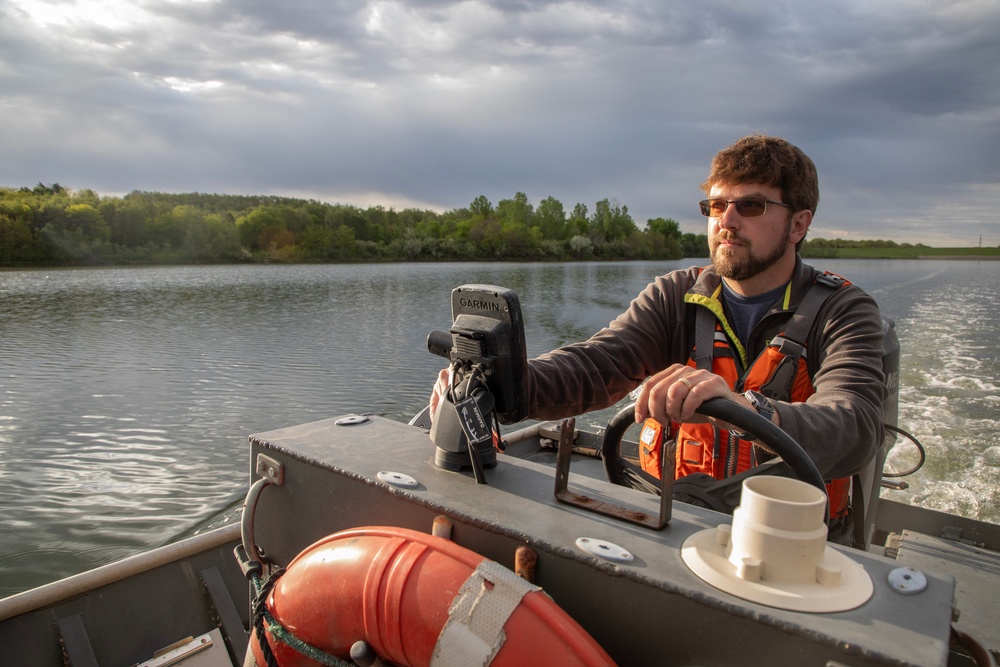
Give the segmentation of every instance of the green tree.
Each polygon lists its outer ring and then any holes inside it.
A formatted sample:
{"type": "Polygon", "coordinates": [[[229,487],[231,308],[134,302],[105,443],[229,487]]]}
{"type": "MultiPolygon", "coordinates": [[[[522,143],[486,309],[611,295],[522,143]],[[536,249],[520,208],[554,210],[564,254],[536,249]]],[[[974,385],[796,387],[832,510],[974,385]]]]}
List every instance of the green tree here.
{"type": "Polygon", "coordinates": [[[333,255],[333,248],[335,247],[333,230],[326,226],[321,224],[313,224],[306,228],[303,232],[300,238],[300,246],[302,250],[304,258],[315,260],[324,260],[331,259],[333,255]]]}
{"type": "Polygon", "coordinates": [[[66,190],[59,183],[55,183],[50,186],[46,186],[40,182],[33,188],[32,192],[37,195],[66,194],[66,190]]]}
{"type": "Polygon", "coordinates": [[[678,223],[672,219],[656,218],[647,221],[645,235],[647,257],[659,259],[678,259],[682,257],[681,239],[682,235],[678,223]]]}
{"type": "Polygon", "coordinates": [[[489,200],[483,195],[478,195],[472,202],[469,207],[469,209],[473,216],[479,219],[485,219],[491,217],[493,213],[493,207],[489,200]]]}
{"type": "Polygon", "coordinates": [[[565,239],[567,235],[567,220],[565,211],[562,202],[550,196],[540,201],[535,214],[535,219],[543,237],[547,239],[558,240],[565,239]]]}
{"type": "MultiPolygon", "coordinates": [[[[671,257],[678,230],[675,221],[662,218],[651,219],[644,230],[639,232],[626,207],[608,199],[598,202],[592,217],[586,205],[577,203],[569,215],[561,202],[550,196],[534,207],[522,191],[494,206],[481,194],[469,206],[442,212],[409,208],[399,211],[378,206],[361,209],[356,206],[263,195],[180,194],[134,191],[123,197],[101,197],[92,190],[71,191],[58,184],[38,184],[33,188],[0,188],[0,264],[25,263],[45,264],[238,261],[247,259],[344,261],[400,259],[530,259],[671,257]]],[[[687,244],[683,234],[679,240],[685,248],[706,244],[704,235],[687,244]]],[[[889,241],[867,242],[877,247],[889,246],[889,241]]]]}
{"type": "Polygon", "coordinates": [[[495,211],[496,215],[504,225],[521,226],[526,228],[531,226],[533,222],[534,212],[533,207],[529,202],[527,197],[523,192],[518,192],[513,199],[509,199],[501,200],[497,205],[495,211]]]}
{"type": "Polygon", "coordinates": [[[13,217],[0,212],[0,264],[13,264],[30,263],[37,259],[37,249],[32,228],[28,220],[18,217],[13,217]]]}
{"type": "Polygon", "coordinates": [[[503,244],[502,248],[504,256],[510,258],[529,258],[534,256],[542,240],[542,235],[537,226],[529,228],[520,224],[505,225],[503,232],[503,244]]]}
{"type": "Polygon", "coordinates": [[[586,205],[582,203],[576,203],[570,216],[568,222],[568,227],[567,234],[571,236],[578,235],[587,235],[589,224],[588,221],[588,209],[586,205]]]}
{"type": "Polygon", "coordinates": [[[184,255],[191,260],[207,262],[233,261],[241,257],[241,246],[239,237],[234,224],[225,215],[217,213],[211,213],[201,217],[199,224],[190,225],[186,231],[184,247],[184,255]]]}
{"type": "Polygon", "coordinates": [[[83,237],[104,242],[110,241],[111,229],[96,208],[89,204],[73,204],[66,207],[65,212],[66,230],[74,231],[78,230],[83,237]]]}
{"type": "Polygon", "coordinates": [[[277,238],[280,232],[286,232],[283,220],[276,210],[269,208],[256,208],[246,215],[236,219],[236,226],[241,244],[252,252],[268,249],[277,238]]]}
{"type": "Polygon", "coordinates": [[[504,245],[504,238],[502,226],[499,221],[494,218],[476,220],[469,232],[469,238],[478,248],[481,257],[498,258],[502,255],[502,249],[504,245]]]}
{"type": "Polygon", "coordinates": [[[106,200],[102,202],[101,211],[111,230],[111,242],[118,245],[129,248],[136,248],[151,242],[151,224],[155,216],[155,209],[148,201],[126,198],[119,200],[106,200]]]}
{"type": "Polygon", "coordinates": [[[345,224],[339,226],[333,232],[332,239],[333,257],[341,259],[346,259],[355,256],[355,243],[356,239],[354,229],[345,224]]]}
{"type": "Polygon", "coordinates": [[[607,199],[597,202],[594,213],[590,220],[590,229],[592,237],[601,240],[611,241],[628,239],[633,232],[637,230],[635,223],[629,214],[626,206],[620,205],[617,201],[613,202],[607,199]]]}
{"type": "Polygon", "coordinates": [[[680,240],[683,257],[690,258],[705,258],[709,257],[709,251],[707,238],[707,234],[698,234],[684,233],[680,240]]]}
{"type": "Polygon", "coordinates": [[[661,234],[665,238],[673,238],[680,239],[682,235],[679,227],[679,223],[673,219],[655,218],[647,221],[647,231],[661,234]]]}
{"type": "Polygon", "coordinates": [[[371,224],[361,209],[353,206],[337,205],[327,212],[325,219],[326,223],[331,229],[335,230],[344,225],[352,231],[354,239],[377,242],[383,240],[383,230],[379,225],[371,224]]]}

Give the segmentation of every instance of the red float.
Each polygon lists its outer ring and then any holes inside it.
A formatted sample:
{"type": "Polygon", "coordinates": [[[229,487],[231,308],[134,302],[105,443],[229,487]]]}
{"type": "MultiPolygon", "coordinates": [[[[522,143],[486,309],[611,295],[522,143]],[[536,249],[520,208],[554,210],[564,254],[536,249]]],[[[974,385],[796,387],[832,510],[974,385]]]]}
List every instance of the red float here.
{"type": "MultiPolygon", "coordinates": [[[[410,667],[488,665],[495,667],[531,665],[608,666],[615,663],[587,632],[542,591],[505,568],[446,539],[411,530],[392,527],[367,527],[344,531],[324,538],[299,554],[275,584],[265,604],[276,621],[303,641],[347,661],[353,644],[362,639],[384,660],[410,667]]],[[[269,643],[280,667],[312,667],[319,664],[268,635],[269,643]]],[[[254,635],[251,646],[258,665],[266,665],[254,635]]]]}

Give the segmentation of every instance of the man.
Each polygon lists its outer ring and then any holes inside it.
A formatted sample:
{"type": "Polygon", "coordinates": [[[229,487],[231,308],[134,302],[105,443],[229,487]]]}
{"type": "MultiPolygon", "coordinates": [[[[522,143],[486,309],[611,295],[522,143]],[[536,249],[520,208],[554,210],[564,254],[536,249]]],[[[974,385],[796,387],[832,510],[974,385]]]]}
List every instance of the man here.
{"type": "MultiPolygon", "coordinates": [[[[616,320],[584,342],[568,345],[529,361],[528,392],[529,419],[557,419],[611,406],[639,386],[634,414],[637,422],[652,420],[664,426],[665,436],[677,438],[676,476],[703,471],[717,478],[729,477],[762,461],[769,456],[748,434],[735,433],[730,425],[695,414],[705,399],[722,398],[759,411],[800,443],[830,484],[832,516],[847,529],[847,478],[871,460],[882,437],[882,404],[885,394],[881,365],[883,336],[881,319],[876,303],[856,286],[822,276],[796,254],[810,227],[819,199],[816,167],[801,150],[779,137],[747,136],[716,155],[703,188],[707,197],[700,205],[707,218],[711,266],[673,272],[655,279],[616,320]],[[818,279],[833,286],[817,288],[815,323],[803,338],[804,349],[786,389],[776,392],[768,384],[782,358],[777,348],[794,314],[818,279]],[[702,346],[698,350],[700,317],[702,346]]],[[[444,372],[431,398],[432,415],[448,377],[444,372]]],[[[659,476],[657,452],[652,452],[646,468],[659,476]]]]}

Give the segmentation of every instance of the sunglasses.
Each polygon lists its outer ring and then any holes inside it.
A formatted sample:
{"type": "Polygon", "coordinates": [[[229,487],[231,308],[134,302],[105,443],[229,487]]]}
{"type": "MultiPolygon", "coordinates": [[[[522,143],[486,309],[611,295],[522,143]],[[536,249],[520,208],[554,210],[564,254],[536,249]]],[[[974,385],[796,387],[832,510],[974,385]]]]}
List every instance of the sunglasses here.
{"type": "Polygon", "coordinates": [[[701,212],[704,216],[713,217],[721,217],[725,212],[730,204],[734,204],[738,213],[743,217],[756,217],[765,214],[767,204],[772,204],[790,208],[788,204],[757,197],[750,197],[733,200],[717,199],[709,199],[700,201],[701,212]]]}

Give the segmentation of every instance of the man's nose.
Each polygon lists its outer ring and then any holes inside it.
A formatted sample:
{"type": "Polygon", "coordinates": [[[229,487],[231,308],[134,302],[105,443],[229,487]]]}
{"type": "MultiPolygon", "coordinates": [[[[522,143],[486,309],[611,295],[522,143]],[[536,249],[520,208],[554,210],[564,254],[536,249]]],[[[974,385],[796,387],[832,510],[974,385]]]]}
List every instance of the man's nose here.
{"type": "Polygon", "coordinates": [[[741,219],[736,210],[736,206],[732,204],[729,204],[722,214],[716,218],[718,221],[718,226],[722,229],[732,230],[733,229],[738,229],[741,223],[741,219]]]}

